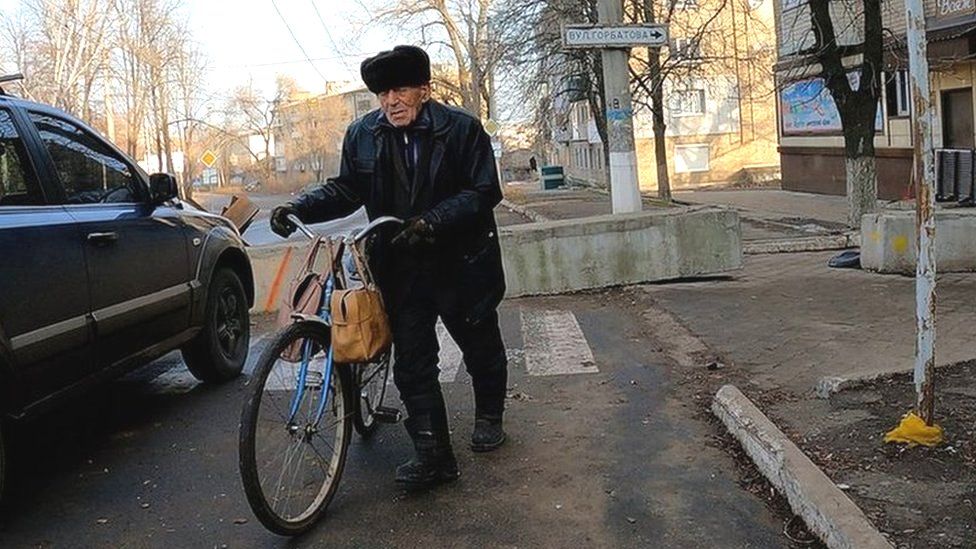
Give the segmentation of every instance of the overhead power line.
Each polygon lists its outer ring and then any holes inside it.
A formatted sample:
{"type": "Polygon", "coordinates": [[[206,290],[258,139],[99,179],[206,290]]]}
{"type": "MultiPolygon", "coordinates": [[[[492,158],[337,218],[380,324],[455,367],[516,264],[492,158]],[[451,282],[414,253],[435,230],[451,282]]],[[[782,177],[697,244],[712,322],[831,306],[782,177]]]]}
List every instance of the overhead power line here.
{"type": "Polygon", "coordinates": [[[314,63],[304,48],[280,10],[275,0],[270,0],[273,6],[280,19],[281,19],[292,38],[304,56],[306,60],[321,78],[324,82],[328,83],[329,81],[322,73],[314,63]]]}
{"type": "MultiPolygon", "coordinates": [[[[337,54],[340,50],[337,45],[317,6],[315,0],[309,0],[317,17],[319,20],[325,32],[328,39],[337,54]]],[[[346,61],[345,58],[340,56],[341,61],[346,70],[355,77],[358,73],[352,70],[346,61]]]]}

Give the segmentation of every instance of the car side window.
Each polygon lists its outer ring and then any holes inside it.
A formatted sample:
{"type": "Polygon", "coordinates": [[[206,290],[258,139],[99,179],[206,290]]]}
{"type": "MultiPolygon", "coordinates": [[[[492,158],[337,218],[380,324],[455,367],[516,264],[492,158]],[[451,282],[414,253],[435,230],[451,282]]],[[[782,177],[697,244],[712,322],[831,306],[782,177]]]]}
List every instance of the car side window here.
{"type": "Polygon", "coordinates": [[[0,108],[0,206],[17,206],[44,205],[44,198],[38,182],[33,176],[25,146],[15,127],[11,113],[7,110],[0,108]]]}
{"type": "Polygon", "coordinates": [[[129,203],[138,201],[140,195],[136,177],[126,163],[104,143],[72,123],[52,116],[31,112],[30,117],[37,129],[50,155],[66,196],[65,204],[114,203],[129,203]]]}

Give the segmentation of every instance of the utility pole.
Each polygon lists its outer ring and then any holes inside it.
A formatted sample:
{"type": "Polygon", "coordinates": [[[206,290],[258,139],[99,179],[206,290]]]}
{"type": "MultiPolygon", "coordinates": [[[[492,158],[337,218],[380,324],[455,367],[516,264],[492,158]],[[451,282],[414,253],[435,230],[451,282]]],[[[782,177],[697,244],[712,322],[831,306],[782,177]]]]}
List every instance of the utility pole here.
{"type": "Polygon", "coordinates": [[[925,18],[922,0],[906,0],[907,36],[911,90],[915,112],[913,118],[914,172],[916,199],[917,262],[916,279],[916,348],[914,379],[917,393],[916,412],[929,426],[933,425],[934,407],[934,361],[936,264],[934,252],[935,225],[933,199],[935,192],[935,178],[932,135],[932,113],[925,29],[925,18]]]}
{"type": "MultiPolygon", "coordinates": [[[[609,149],[609,166],[612,208],[613,214],[639,212],[642,208],[642,204],[639,186],[633,124],[633,112],[629,73],[629,48],[614,49],[604,48],[601,52],[604,77],[608,141],[609,149]]],[[[606,25],[619,24],[623,21],[623,9],[622,0],[599,0],[598,7],[599,22],[606,25]]]]}

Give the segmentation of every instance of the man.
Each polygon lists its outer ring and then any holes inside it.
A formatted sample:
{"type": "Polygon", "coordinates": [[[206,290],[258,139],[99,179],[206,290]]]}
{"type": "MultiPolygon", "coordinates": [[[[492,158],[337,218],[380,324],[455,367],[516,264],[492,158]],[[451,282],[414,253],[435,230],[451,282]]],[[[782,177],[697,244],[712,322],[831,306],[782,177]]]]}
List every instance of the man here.
{"type": "Polygon", "coordinates": [[[489,137],[476,118],[459,109],[447,107],[431,99],[429,58],[422,49],[412,46],[399,46],[363,61],[360,74],[369,90],[378,95],[381,108],[352,123],[345,134],[339,176],[272,211],[271,226],[282,237],[296,230],[286,217],[290,213],[310,224],[347,216],[364,204],[370,219],[390,215],[407,221],[391,238],[380,238],[372,257],[373,270],[389,311],[394,338],[394,379],[408,416],[404,423],[417,451],[415,458],[396,468],[396,481],[413,485],[426,485],[455,480],[459,475],[450,440],[447,414],[438,377],[438,340],[435,327],[438,316],[460,348],[473,381],[476,411],[471,447],[480,453],[501,447],[506,437],[501,425],[507,381],[507,358],[498,323],[497,307],[505,291],[497,229],[492,211],[502,197],[489,137]]]}

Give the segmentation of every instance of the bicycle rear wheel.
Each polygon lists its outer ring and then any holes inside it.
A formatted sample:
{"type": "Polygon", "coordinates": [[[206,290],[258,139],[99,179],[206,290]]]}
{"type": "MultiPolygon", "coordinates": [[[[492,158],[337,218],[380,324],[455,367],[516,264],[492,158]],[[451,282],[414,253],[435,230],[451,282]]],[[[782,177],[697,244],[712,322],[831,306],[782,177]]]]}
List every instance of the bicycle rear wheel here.
{"type": "Polygon", "coordinates": [[[271,531],[283,535],[296,535],[307,531],[322,515],[334,496],[343,470],[352,431],[352,417],[355,405],[348,369],[337,365],[329,372],[326,366],[330,339],[328,328],[311,322],[298,322],[280,332],[262,354],[251,381],[251,390],[243,408],[240,428],[239,455],[240,472],[249,504],[260,522],[271,531]],[[295,344],[301,345],[309,366],[302,376],[302,364],[284,360],[281,354],[295,344]]]}
{"type": "Polygon", "coordinates": [[[391,359],[391,353],[388,353],[375,362],[368,364],[354,366],[353,377],[357,380],[356,389],[359,393],[356,402],[356,412],[354,418],[354,427],[363,439],[371,437],[375,432],[379,424],[373,413],[383,404],[389,376],[391,359]]]}

